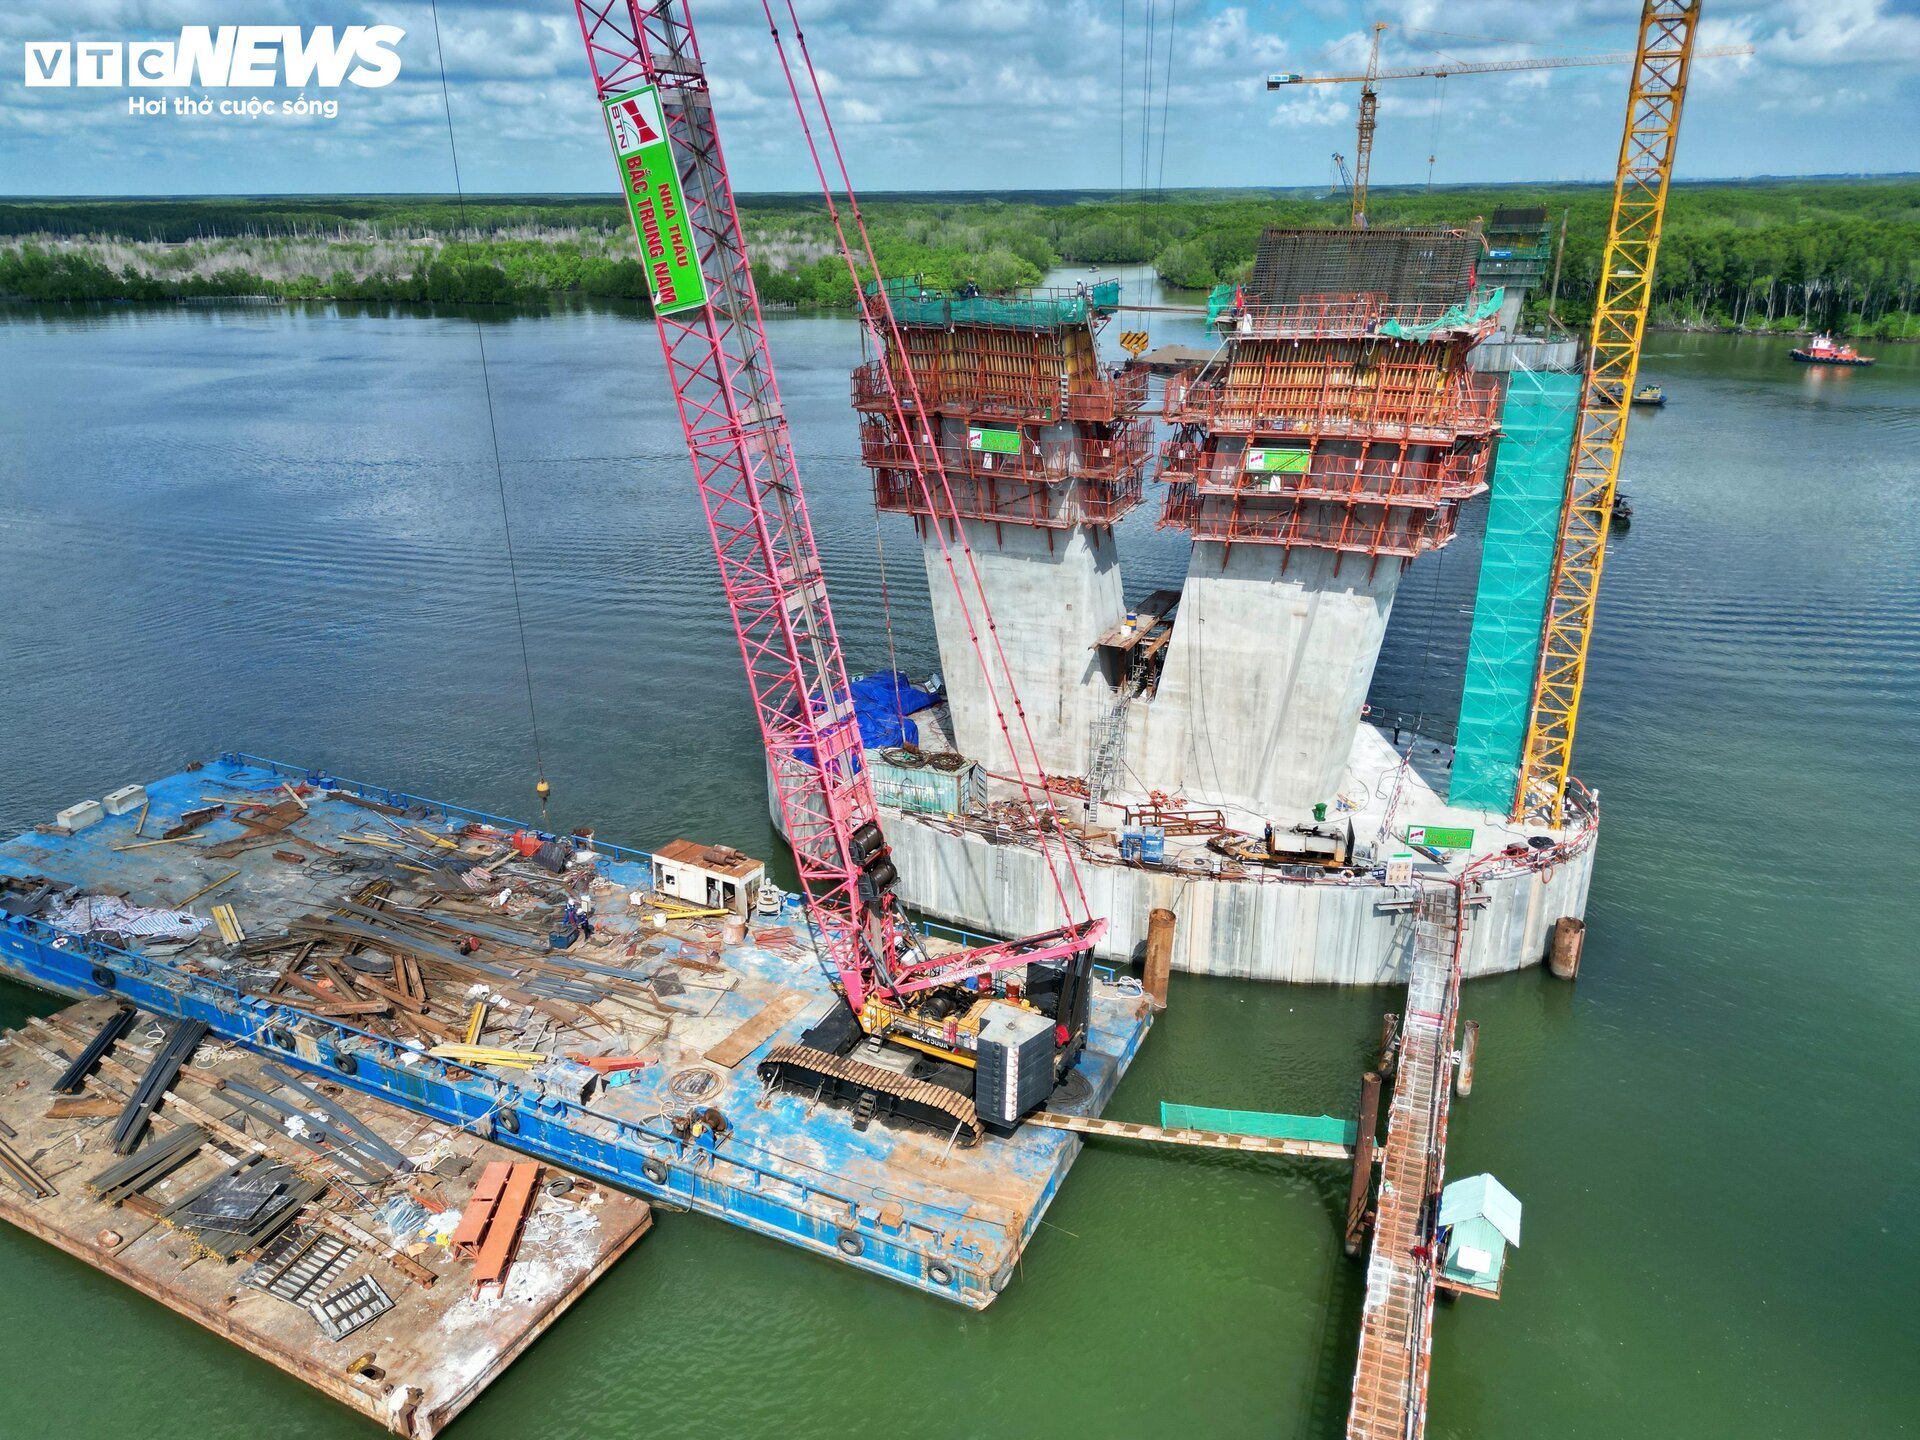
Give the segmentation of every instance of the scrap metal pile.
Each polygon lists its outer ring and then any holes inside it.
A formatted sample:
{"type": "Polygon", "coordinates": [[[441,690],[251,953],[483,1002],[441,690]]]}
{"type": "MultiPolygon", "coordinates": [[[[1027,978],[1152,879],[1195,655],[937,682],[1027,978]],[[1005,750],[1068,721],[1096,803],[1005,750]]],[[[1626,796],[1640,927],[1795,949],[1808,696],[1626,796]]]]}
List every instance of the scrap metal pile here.
{"type": "MultiPolygon", "coordinates": [[[[596,1086],[655,1059],[676,1017],[704,1017],[737,982],[719,961],[727,912],[670,896],[619,892],[595,867],[590,831],[553,837],[470,822],[427,828],[429,816],[340,791],[285,785],[247,799],[210,802],[182,814],[159,836],[115,848],[151,857],[157,844],[224,861],[266,849],[246,860],[255,878],[227,892],[241,898],[211,904],[236,871],[200,888],[214,923],[183,906],[141,905],[132,899],[11,880],[14,909],[27,906],[67,930],[161,955],[274,1003],[387,1037],[497,1078],[586,1101],[596,1086]],[[311,805],[340,802],[365,813],[360,824],[311,828],[321,839],[301,833],[311,805]]],[[[798,961],[805,943],[789,926],[767,926],[755,938],[763,947],[798,961]]]]}
{"type": "MultiPolygon", "coordinates": [[[[163,1020],[125,1007],[112,1009],[91,1033],[78,1031],[71,1010],[49,1020],[34,1018],[4,1039],[45,1064],[51,1117],[75,1123],[57,1150],[76,1150],[81,1189],[103,1208],[97,1243],[109,1253],[127,1243],[115,1211],[165,1227],[180,1235],[193,1255],[221,1263],[251,1262],[241,1282],[308,1310],[329,1340],[342,1339],[393,1307],[394,1301],[368,1267],[381,1265],[401,1282],[429,1289],[439,1276],[415,1256],[438,1249],[452,1262],[474,1258],[450,1242],[462,1217],[462,1177],[477,1169],[463,1152],[471,1144],[438,1124],[407,1116],[405,1145],[381,1135],[365,1115],[343,1104],[344,1091],[328,1082],[309,1083],[214,1040],[199,1021],[163,1020]],[[87,1156],[117,1155],[104,1166],[87,1156]]],[[[535,1202],[541,1167],[528,1163],[510,1216],[486,1193],[485,1211],[498,1235],[473,1276],[475,1286],[503,1287],[526,1215],[535,1202]]],[[[50,1159],[44,1149],[34,1163],[0,1140],[0,1172],[33,1201],[60,1194],[43,1168],[50,1159]]],[[[490,1172],[479,1178],[469,1210],[479,1210],[490,1172]]]]}

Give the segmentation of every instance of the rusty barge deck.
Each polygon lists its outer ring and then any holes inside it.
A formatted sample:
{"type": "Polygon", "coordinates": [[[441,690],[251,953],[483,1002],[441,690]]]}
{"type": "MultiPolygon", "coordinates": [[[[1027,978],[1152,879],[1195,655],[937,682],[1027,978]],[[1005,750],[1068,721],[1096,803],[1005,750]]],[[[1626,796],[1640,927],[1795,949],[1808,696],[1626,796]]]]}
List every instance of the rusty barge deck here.
{"type": "Polygon", "coordinates": [[[429,1440],[454,1419],[648,1230],[652,1213],[642,1200],[543,1165],[518,1229],[496,1244],[509,1261],[502,1285],[476,1291],[476,1267],[493,1257],[456,1254],[451,1241],[490,1165],[518,1158],[475,1135],[329,1083],[317,1092],[419,1168],[387,1170],[357,1148],[311,1150],[266,1117],[287,1117],[238,1087],[288,1101],[312,1118],[330,1114],[275,1080],[272,1062],[211,1037],[198,1044],[167,1090],[133,1154],[180,1145],[187,1157],[135,1189],[102,1188],[99,1182],[117,1164],[112,1133],[171,1027],[139,1014],[71,1096],[55,1096],[54,1084],[118,1007],[103,998],[76,1005],[0,1037],[0,1219],[67,1252],[410,1440],[429,1440]],[[283,1187],[318,1188],[271,1236],[225,1260],[230,1241],[195,1218],[224,1201],[237,1211],[220,1182],[252,1157],[242,1176],[274,1169],[283,1187]]]}
{"type": "MultiPolygon", "coordinates": [[[[81,808],[0,846],[0,975],[82,998],[111,992],[153,1014],[190,1017],[275,1060],[600,1180],[770,1236],[977,1309],[999,1295],[1082,1145],[1078,1135],[1031,1125],[967,1148],[947,1136],[879,1121],[867,1126],[809,1096],[769,1092],[756,1067],[772,1048],[795,1043],[838,1002],[818,964],[803,915],[742,925],[653,891],[650,854],[600,842],[557,872],[512,847],[516,822],[300,767],[231,754],[81,808]],[[462,1051],[479,1001],[477,1052],[462,1051]],[[592,931],[576,933],[580,910],[592,910],[592,931]]],[[[1147,999],[1110,976],[1095,983],[1087,1048],[1046,1108],[1057,1113],[1098,1115],[1152,1023],[1147,999]]]]}

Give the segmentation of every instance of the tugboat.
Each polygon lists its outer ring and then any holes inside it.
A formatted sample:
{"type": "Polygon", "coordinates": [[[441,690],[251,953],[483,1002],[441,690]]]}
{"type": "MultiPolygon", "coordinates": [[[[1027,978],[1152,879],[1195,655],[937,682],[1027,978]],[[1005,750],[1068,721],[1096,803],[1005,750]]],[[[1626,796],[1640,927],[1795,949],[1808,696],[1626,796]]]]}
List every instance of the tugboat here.
{"type": "Polygon", "coordinates": [[[1637,388],[1633,393],[1631,400],[1632,405],[1657,408],[1662,407],[1668,402],[1662,386],[1650,384],[1637,388]]]}
{"type": "Polygon", "coordinates": [[[1865,367],[1875,364],[1874,357],[1861,356],[1851,345],[1835,342],[1829,334],[1817,335],[1806,347],[1793,349],[1790,354],[1794,361],[1810,364],[1855,367],[1865,367]]]}

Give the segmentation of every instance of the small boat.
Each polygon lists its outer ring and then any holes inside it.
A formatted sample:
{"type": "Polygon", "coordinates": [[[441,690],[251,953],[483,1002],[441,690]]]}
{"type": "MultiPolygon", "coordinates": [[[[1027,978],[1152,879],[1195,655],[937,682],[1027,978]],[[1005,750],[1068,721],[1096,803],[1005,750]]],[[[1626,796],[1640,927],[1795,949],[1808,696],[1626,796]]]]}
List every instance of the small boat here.
{"type": "Polygon", "coordinates": [[[1650,384],[1637,388],[1633,393],[1631,403],[1636,406],[1663,407],[1667,402],[1667,398],[1662,387],[1650,384]]]}
{"type": "Polygon", "coordinates": [[[1613,501],[1610,522],[1610,528],[1614,530],[1625,530],[1631,527],[1633,510],[1630,500],[1626,495],[1616,491],[1613,501]]]}
{"type": "Polygon", "coordinates": [[[1823,334],[1817,336],[1804,347],[1793,349],[1790,353],[1792,359],[1800,363],[1855,367],[1872,366],[1876,360],[1872,357],[1862,356],[1850,345],[1834,341],[1831,336],[1823,334]]]}

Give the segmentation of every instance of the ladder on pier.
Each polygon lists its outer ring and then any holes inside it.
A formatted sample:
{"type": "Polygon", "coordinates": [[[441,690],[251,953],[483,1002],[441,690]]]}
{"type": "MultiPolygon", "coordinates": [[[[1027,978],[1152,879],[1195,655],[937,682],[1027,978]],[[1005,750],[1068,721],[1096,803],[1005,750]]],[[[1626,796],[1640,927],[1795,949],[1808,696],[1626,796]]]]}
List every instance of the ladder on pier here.
{"type": "Polygon", "coordinates": [[[1112,784],[1124,752],[1127,714],[1133,696],[1125,688],[1106,715],[1092,723],[1091,759],[1088,777],[1088,803],[1090,807],[1101,803],[1112,784]]]}
{"type": "Polygon", "coordinates": [[[1347,1436],[1352,1440],[1417,1440],[1424,1434],[1438,1257],[1415,1255],[1415,1247],[1432,1246],[1432,1218],[1444,1177],[1444,1157],[1459,993],[1461,943],[1464,921],[1460,887],[1450,884],[1424,885],[1415,907],[1413,957],[1380,1178],[1347,1436]]]}

